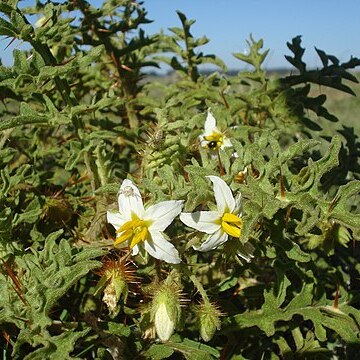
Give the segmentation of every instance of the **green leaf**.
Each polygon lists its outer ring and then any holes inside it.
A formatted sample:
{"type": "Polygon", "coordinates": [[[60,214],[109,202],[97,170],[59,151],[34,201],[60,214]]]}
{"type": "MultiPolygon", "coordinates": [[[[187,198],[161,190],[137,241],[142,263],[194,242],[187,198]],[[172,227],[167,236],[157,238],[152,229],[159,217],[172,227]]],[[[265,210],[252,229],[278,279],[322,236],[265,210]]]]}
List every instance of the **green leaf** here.
{"type": "Polygon", "coordinates": [[[170,338],[170,339],[165,345],[174,350],[182,353],[187,360],[207,360],[219,358],[220,354],[218,350],[207,345],[191,340],[187,338],[182,338],[175,335],[170,338]]]}
{"type": "MultiPolygon", "coordinates": [[[[66,331],[59,335],[50,337],[40,340],[39,343],[41,343],[45,346],[43,346],[24,357],[24,360],[38,360],[55,358],[61,360],[76,359],[80,359],[69,355],[73,352],[76,342],[87,335],[91,329],[87,327],[87,329],[80,331],[66,331]]],[[[23,341],[21,340],[21,332],[19,342],[23,341]]],[[[17,350],[17,348],[14,349],[17,350]]]]}
{"type": "Polygon", "coordinates": [[[116,194],[119,192],[120,186],[118,183],[113,183],[111,184],[107,184],[100,187],[96,190],[95,194],[116,194]]]}
{"type": "Polygon", "coordinates": [[[70,170],[74,168],[80,160],[81,159],[82,159],[84,154],[87,150],[86,148],[82,148],[82,143],[76,140],[74,140],[70,142],[70,155],[65,165],[65,170],[70,170]]]}
{"type": "Polygon", "coordinates": [[[100,46],[93,48],[85,55],[81,55],[81,54],[74,58],[70,61],[63,65],[53,66],[45,66],[41,68],[38,77],[39,82],[46,80],[53,79],[56,77],[60,77],[65,75],[69,75],[74,73],[81,67],[85,67],[89,66],[100,57],[104,50],[104,46],[100,46]]]}
{"type": "Polygon", "coordinates": [[[35,197],[28,205],[24,211],[24,212],[15,217],[13,225],[15,226],[21,223],[27,223],[31,224],[36,222],[39,221],[42,210],[40,202],[38,197],[35,197]]]}
{"type": "Polygon", "coordinates": [[[1,121],[0,124],[0,131],[8,129],[13,128],[19,127],[23,125],[37,124],[41,124],[43,125],[47,124],[48,119],[44,116],[40,114],[35,114],[37,115],[21,115],[7,119],[1,121]]]}
{"type": "Polygon", "coordinates": [[[0,18],[0,36],[2,35],[16,38],[18,33],[17,34],[17,29],[9,22],[5,20],[2,18],[0,18]]]}
{"type": "Polygon", "coordinates": [[[285,56],[285,57],[290,63],[300,71],[300,73],[304,73],[306,70],[306,64],[302,61],[302,57],[305,51],[305,49],[301,47],[301,36],[296,36],[298,37],[293,38],[291,43],[287,42],[287,45],[289,49],[293,52],[294,56],[295,57],[285,56]]]}
{"type": "Polygon", "coordinates": [[[164,344],[153,344],[145,353],[148,358],[154,360],[160,360],[169,358],[174,352],[174,350],[168,346],[164,344]]]}
{"type": "MultiPolygon", "coordinates": [[[[36,345],[39,339],[47,339],[47,328],[52,322],[49,316],[52,309],[58,300],[76,283],[89,272],[101,266],[101,262],[93,259],[104,254],[103,250],[99,248],[87,248],[71,249],[68,240],[62,239],[57,246],[56,240],[64,232],[61,230],[55,233],[51,233],[45,240],[45,247],[40,251],[26,254],[21,257],[17,257],[17,267],[22,270],[21,287],[22,298],[13,289],[12,284],[10,279],[6,281],[7,285],[2,287],[4,297],[0,299],[0,307],[5,310],[0,311],[0,317],[3,321],[14,324],[24,331],[21,338],[23,342],[36,345]],[[5,305],[5,309],[3,301],[8,303],[11,298],[11,307],[5,305]],[[26,326],[27,321],[34,325],[30,328],[26,326]],[[26,319],[26,322],[21,322],[19,323],[17,319],[26,319]],[[24,308],[24,302],[27,304],[24,308]]],[[[21,346],[20,341],[17,346],[21,346]]]]}
{"type": "Polygon", "coordinates": [[[15,8],[10,5],[5,3],[6,2],[1,2],[0,5],[0,12],[2,12],[8,15],[9,16],[14,9],[15,11],[15,8]]]}
{"type": "Polygon", "coordinates": [[[12,213],[10,208],[4,208],[0,213],[0,241],[3,247],[5,244],[2,243],[9,241],[11,238],[11,229],[12,217],[12,213]]]}

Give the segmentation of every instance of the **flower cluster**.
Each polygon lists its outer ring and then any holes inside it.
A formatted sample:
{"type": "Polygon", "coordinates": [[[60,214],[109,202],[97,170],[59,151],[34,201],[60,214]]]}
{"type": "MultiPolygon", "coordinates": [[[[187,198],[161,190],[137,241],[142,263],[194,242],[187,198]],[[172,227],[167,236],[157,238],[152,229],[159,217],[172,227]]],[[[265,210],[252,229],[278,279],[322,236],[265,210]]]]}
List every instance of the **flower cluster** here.
{"type": "MultiPolygon", "coordinates": [[[[229,186],[220,178],[216,176],[208,176],[212,183],[217,207],[217,211],[200,211],[192,213],[181,213],[183,200],[172,200],[160,202],[145,208],[139,191],[132,181],[127,179],[122,182],[118,196],[119,212],[107,212],[107,221],[114,226],[117,234],[115,245],[128,245],[135,256],[141,250],[146,250],[152,257],[175,264],[182,262],[177,249],[164,236],[163,232],[180,213],[180,220],[187,226],[209,235],[205,241],[198,247],[194,246],[196,250],[204,252],[215,249],[226,242],[231,237],[240,238],[242,226],[241,211],[241,193],[235,199],[229,186]]],[[[252,255],[242,257],[249,261],[252,255]]]]}
{"type": "MultiPolygon", "coordinates": [[[[229,186],[220,178],[216,176],[207,176],[213,184],[214,193],[217,207],[217,211],[200,211],[192,213],[182,213],[183,200],[173,200],[160,202],[145,209],[139,190],[132,181],[127,179],[122,182],[118,196],[119,212],[107,212],[107,220],[115,227],[117,235],[115,245],[128,245],[133,255],[137,255],[139,251],[146,250],[152,257],[174,264],[180,263],[181,259],[177,250],[166,238],[163,232],[174,220],[180,213],[180,220],[187,226],[209,235],[205,241],[198,247],[194,246],[196,250],[204,252],[212,250],[223,244],[231,237],[240,238],[242,226],[241,211],[241,193],[235,199],[229,186]]],[[[212,150],[217,150],[232,146],[231,141],[216,127],[216,120],[209,108],[204,127],[204,132],[199,138],[201,145],[212,150]]],[[[243,251],[249,254],[238,254],[247,261],[252,257],[251,251],[243,251]]]]}

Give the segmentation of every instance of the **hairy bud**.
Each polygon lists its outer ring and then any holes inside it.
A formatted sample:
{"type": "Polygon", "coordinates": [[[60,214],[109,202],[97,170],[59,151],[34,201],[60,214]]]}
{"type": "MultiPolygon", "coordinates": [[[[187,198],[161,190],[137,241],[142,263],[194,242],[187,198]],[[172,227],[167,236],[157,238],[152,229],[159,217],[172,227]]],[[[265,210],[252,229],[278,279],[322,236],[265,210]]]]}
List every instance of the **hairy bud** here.
{"type": "Polygon", "coordinates": [[[173,281],[173,277],[171,275],[159,286],[154,295],[152,301],[152,307],[151,312],[155,327],[156,333],[159,339],[164,342],[168,340],[172,335],[179,320],[181,312],[180,302],[181,303],[181,291],[179,284],[175,281],[173,281]]]}
{"type": "Polygon", "coordinates": [[[210,341],[214,335],[216,331],[220,329],[221,325],[220,316],[222,315],[221,313],[215,304],[208,302],[204,302],[198,306],[198,313],[199,325],[200,335],[202,339],[206,342],[210,341]]]}

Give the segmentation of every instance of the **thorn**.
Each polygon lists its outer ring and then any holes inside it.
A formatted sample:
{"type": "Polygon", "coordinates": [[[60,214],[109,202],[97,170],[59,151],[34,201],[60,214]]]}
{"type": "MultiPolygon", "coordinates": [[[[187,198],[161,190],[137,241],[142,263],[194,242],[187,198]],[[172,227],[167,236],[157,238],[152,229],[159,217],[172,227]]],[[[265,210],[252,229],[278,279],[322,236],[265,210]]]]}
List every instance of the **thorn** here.
{"type": "Polygon", "coordinates": [[[107,29],[97,29],[97,31],[104,33],[111,33],[111,31],[107,29]]]}
{"type": "Polygon", "coordinates": [[[328,213],[332,212],[333,208],[334,208],[337,201],[338,201],[339,197],[340,196],[336,195],[335,196],[331,202],[328,209],[328,213]]]}
{"type": "Polygon", "coordinates": [[[284,185],[282,171],[280,167],[280,185],[281,197],[284,198],[286,197],[285,193],[285,189],[284,185]]]}
{"type": "Polygon", "coordinates": [[[71,88],[73,88],[80,84],[80,80],[79,82],[76,82],[69,84],[70,89],[71,88]]]}
{"type": "Polygon", "coordinates": [[[4,50],[6,50],[16,39],[16,37],[13,37],[13,38],[5,48],[4,50]]]}
{"type": "Polygon", "coordinates": [[[122,64],[121,67],[121,68],[126,70],[130,72],[133,72],[134,70],[127,66],[122,64]]]}
{"type": "Polygon", "coordinates": [[[118,59],[116,57],[114,51],[112,51],[111,54],[111,58],[113,62],[117,69],[119,69],[121,66],[121,64],[120,64],[118,59]]]}
{"type": "Polygon", "coordinates": [[[74,56],[64,61],[60,64],[56,64],[55,66],[62,66],[67,64],[72,61],[77,57],[74,56]]]}
{"type": "Polygon", "coordinates": [[[289,225],[288,224],[288,220],[289,222],[290,215],[292,208],[293,207],[288,207],[287,210],[285,220],[285,226],[289,225]]]}
{"type": "MultiPolygon", "coordinates": [[[[41,86],[42,87],[43,87],[48,83],[49,83],[51,79],[49,79],[45,81],[44,82],[41,86]]],[[[53,87],[52,91],[54,89],[53,87]]]]}
{"type": "Polygon", "coordinates": [[[47,23],[51,20],[51,17],[50,17],[39,27],[41,28],[45,27],[47,23]]]}
{"type": "Polygon", "coordinates": [[[10,341],[11,339],[9,334],[4,330],[2,333],[3,336],[7,344],[7,346],[11,345],[10,341]]]}
{"type": "Polygon", "coordinates": [[[180,165],[184,173],[184,175],[183,175],[186,182],[189,182],[190,181],[189,177],[189,173],[185,170],[185,166],[184,165],[180,163],[180,165]]]}
{"type": "Polygon", "coordinates": [[[4,37],[0,39],[0,43],[2,41],[4,41],[12,37],[13,36],[4,36],[4,37]]]}
{"type": "Polygon", "coordinates": [[[225,97],[224,91],[222,90],[221,89],[220,94],[224,102],[225,107],[228,109],[230,108],[228,103],[225,97]]]}
{"type": "Polygon", "coordinates": [[[19,280],[12,270],[8,263],[4,260],[2,258],[2,261],[7,273],[13,282],[14,283],[13,287],[15,291],[21,300],[24,304],[24,305],[28,305],[28,304],[22,293],[21,284],[19,280]]]}

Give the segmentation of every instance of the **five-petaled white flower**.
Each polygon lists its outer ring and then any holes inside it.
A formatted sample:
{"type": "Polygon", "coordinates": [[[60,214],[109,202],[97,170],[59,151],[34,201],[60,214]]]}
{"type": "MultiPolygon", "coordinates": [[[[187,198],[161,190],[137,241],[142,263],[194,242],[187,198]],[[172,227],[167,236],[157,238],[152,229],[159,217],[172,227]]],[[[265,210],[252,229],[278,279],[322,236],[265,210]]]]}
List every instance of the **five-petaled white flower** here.
{"type": "Polygon", "coordinates": [[[212,150],[223,149],[226,147],[231,147],[232,145],[231,141],[227,138],[225,134],[219,130],[216,126],[216,120],[210,110],[208,108],[208,112],[204,127],[204,133],[201,135],[199,137],[200,142],[203,147],[206,147],[212,150]]]}
{"type": "Polygon", "coordinates": [[[152,256],[170,263],[180,263],[181,261],[178,252],[174,246],[166,239],[162,233],[172,222],[176,216],[181,213],[183,200],[175,200],[165,201],[152,205],[145,210],[140,193],[137,187],[130,180],[125,179],[122,184],[118,196],[119,212],[107,212],[107,220],[116,228],[117,237],[114,244],[121,244],[127,242],[132,251],[133,255],[137,255],[141,246],[152,256]]]}
{"type": "Polygon", "coordinates": [[[214,193],[217,206],[217,211],[200,211],[192,213],[181,213],[180,220],[186,225],[202,232],[209,234],[208,238],[198,248],[194,247],[196,250],[203,251],[208,251],[216,248],[227,241],[229,237],[240,238],[242,226],[242,221],[240,213],[240,209],[241,193],[235,200],[229,186],[220,178],[216,176],[206,176],[212,181],[213,185],[214,193]]]}

